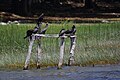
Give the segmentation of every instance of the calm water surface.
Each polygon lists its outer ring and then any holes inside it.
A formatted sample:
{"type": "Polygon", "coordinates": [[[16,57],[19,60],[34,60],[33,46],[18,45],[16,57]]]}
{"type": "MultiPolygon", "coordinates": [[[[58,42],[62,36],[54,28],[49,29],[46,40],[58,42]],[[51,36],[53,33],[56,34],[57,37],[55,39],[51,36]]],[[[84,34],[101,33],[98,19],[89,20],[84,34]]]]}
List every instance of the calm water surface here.
{"type": "Polygon", "coordinates": [[[120,65],[107,65],[105,66],[100,66],[90,67],[86,67],[70,66],[64,66],[61,70],[57,70],[57,68],[56,67],[52,67],[39,69],[21,70],[23,69],[19,70],[11,70],[7,71],[9,70],[4,71],[6,70],[1,70],[0,73],[0,80],[120,80],[120,65]]]}

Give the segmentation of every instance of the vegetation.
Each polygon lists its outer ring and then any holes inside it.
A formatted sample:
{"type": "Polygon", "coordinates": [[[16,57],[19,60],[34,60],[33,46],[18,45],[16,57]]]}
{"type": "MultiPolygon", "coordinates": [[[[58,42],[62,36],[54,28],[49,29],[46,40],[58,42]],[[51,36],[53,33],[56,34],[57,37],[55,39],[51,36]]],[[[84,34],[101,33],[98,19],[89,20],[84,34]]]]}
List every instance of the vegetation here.
{"type": "MultiPolygon", "coordinates": [[[[77,38],[75,53],[75,57],[76,65],[81,66],[100,64],[107,64],[116,63],[120,61],[120,23],[118,22],[114,22],[112,23],[102,23],[86,24],[88,23],[82,24],[75,24],[77,29],[77,34],[76,32],[77,38]]],[[[24,63],[27,53],[28,45],[28,41],[23,39],[24,35],[25,37],[26,30],[33,28],[36,25],[34,24],[22,24],[18,25],[12,24],[8,24],[10,25],[0,25],[0,36],[1,34],[0,41],[0,67],[15,68],[19,68],[23,67],[24,63]]],[[[42,51],[43,55],[41,63],[42,66],[56,66],[57,62],[58,64],[59,54],[59,39],[53,38],[42,38],[42,51]]],[[[66,22],[59,24],[53,24],[55,23],[50,24],[47,33],[52,34],[58,34],[59,32],[62,28],[69,29],[72,27],[73,23],[72,22],[68,23],[66,20],[66,22]]],[[[69,55],[69,49],[70,43],[69,39],[66,39],[65,48],[65,52],[64,61],[65,65],[68,61],[69,55]]],[[[36,57],[36,45],[34,45],[32,53],[31,62],[30,64],[33,64],[30,66],[34,66],[35,65],[36,57]]],[[[41,26],[44,27],[44,26],[45,25],[41,26]]],[[[34,43],[37,44],[37,42],[34,43]]]]}
{"type": "Polygon", "coordinates": [[[80,13],[84,14],[85,13],[119,13],[120,11],[120,0],[12,0],[4,1],[6,0],[1,0],[0,3],[0,11],[10,12],[15,13],[21,15],[28,16],[41,15],[39,14],[44,13],[48,16],[61,16],[59,17],[63,16],[66,17],[66,16],[70,17],[73,16],[78,17],[76,16],[80,17],[80,13]]]}

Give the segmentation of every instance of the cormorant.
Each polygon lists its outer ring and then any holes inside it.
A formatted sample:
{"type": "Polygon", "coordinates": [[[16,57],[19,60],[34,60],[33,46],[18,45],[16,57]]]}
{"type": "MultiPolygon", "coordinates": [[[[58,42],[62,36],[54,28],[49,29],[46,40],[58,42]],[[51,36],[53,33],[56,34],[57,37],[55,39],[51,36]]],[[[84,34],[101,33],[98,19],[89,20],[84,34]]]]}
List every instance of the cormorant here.
{"type": "Polygon", "coordinates": [[[31,40],[31,35],[33,34],[33,30],[31,29],[32,30],[27,30],[26,35],[24,38],[24,39],[28,37],[30,37],[31,40]]]}
{"type": "Polygon", "coordinates": [[[33,34],[36,34],[40,28],[40,24],[39,26],[37,26],[33,29],[27,30],[26,35],[24,38],[25,40],[25,38],[30,37],[30,40],[32,38],[30,36],[33,34]]]}
{"type": "Polygon", "coordinates": [[[45,33],[48,28],[48,24],[46,24],[45,28],[43,30],[42,29],[40,33],[37,34],[45,34],[45,33]]]}
{"type": "Polygon", "coordinates": [[[65,29],[61,29],[61,31],[59,33],[59,37],[64,35],[65,33],[65,29]]]}
{"type": "Polygon", "coordinates": [[[41,23],[43,19],[43,14],[44,16],[43,12],[38,19],[37,22],[37,24],[34,28],[34,29],[27,30],[26,35],[24,38],[24,39],[28,37],[30,37],[31,40],[31,35],[34,34],[36,34],[39,30],[41,26],[42,23],[41,23]]]}
{"type": "Polygon", "coordinates": [[[35,34],[40,30],[41,26],[41,24],[40,24],[35,27],[34,28],[33,33],[35,34]]]}
{"type": "Polygon", "coordinates": [[[64,34],[68,34],[72,35],[70,36],[75,35],[76,31],[76,29],[75,25],[73,25],[71,30],[60,29],[62,30],[59,32],[59,36],[58,39],[61,35],[62,37],[64,34]]]}
{"type": "Polygon", "coordinates": [[[75,25],[73,25],[71,30],[66,30],[64,33],[66,34],[75,35],[76,31],[75,25]]]}
{"type": "Polygon", "coordinates": [[[59,32],[59,36],[58,39],[61,35],[62,36],[65,34],[75,35],[76,31],[76,29],[75,25],[73,25],[71,30],[69,30],[61,29],[60,34],[59,32]]]}
{"type": "Polygon", "coordinates": [[[75,35],[76,31],[76,29],[75,25],[73,25],[72,30],[72,31],[71,35],[75,35]]]}

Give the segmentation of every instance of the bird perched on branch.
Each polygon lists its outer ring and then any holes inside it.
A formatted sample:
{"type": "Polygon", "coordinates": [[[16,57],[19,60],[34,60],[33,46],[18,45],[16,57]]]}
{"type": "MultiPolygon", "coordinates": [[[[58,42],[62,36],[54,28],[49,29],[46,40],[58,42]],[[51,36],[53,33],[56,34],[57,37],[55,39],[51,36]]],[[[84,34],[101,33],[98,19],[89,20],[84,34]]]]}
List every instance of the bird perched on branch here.
{"type": "Polygon", "coordinates": [[[76,29],[75,25],[73,25],[71,30],[66,30],[64,33],[66,34],[75,35],[76,31],[76,29]]]}
{"type": "Polygon", "coordinates": [[[76,31],[76,28],[74,24],[72,27],[72,31],[71,35],[75,35],[76,31]]]}
{"type": "Polygon", "coordinates": [[[68,35],[72,35],[70,36],[75,35],[76,31],[76,29],[75,25],[73,25],[71,30],[60,29],[62,30],[60,32],[59,35],[58,39],[61,35],[62,37],[65,33],[65,36],[67,34],[68,35]]]}
{"type": "Polygon", "coordinates": [[[34,28],[34,29],[27,30],[26,35],[24,38],[24,39],[28,37],[30,37],[31,40],[31,35],[34,34],[36,34],[40,28],[42,26],[40,25],[35,27],[34,28]]]}
{"type": "Polygon", "coordinates": [[[24,39],[28,37],[30,37],[31,40],[32,37],[31,36],[32,34],[36,34],[38,31],[40,27],[38,27],[40,26],[36,27],[33,29],[27,30],[26,35],[24,38],[24,39]]]}
{"type": "Polygon", "coordinates": [[[24,38],[24,39],[28,37],[30,37],[31,40],[32,37],[31,36],[32,34],[36,34],[39,30],[41,28],[41,24],[43,23],[41,23],[43,19],[44,14],[42,13],[39,17],[37,21],[37,24],[34,28],[34,29],[27,30],[26,35],[24,38]]]}
{"type": "Polygon", "coordinates": [[[59,33],[59,37],[64,35],[65,33],[65,29],[61,29],[61,31],[59,33]]]}
{"type": "Polygon", "coordinates": [[[40,33],[37,34],[45,34],[45,33],[48,28],[48,24],[46,24],[45,28],[43,30],[42,29],[40,33]]]}
{"type": "Polygon", "coordinates": [[[33,32],[32,28],[31,30],[27,30],[26,35],[24,38],[24,39],[28,37],[30,37],[31,40],[32,37],[31,36],[33,32]]]}

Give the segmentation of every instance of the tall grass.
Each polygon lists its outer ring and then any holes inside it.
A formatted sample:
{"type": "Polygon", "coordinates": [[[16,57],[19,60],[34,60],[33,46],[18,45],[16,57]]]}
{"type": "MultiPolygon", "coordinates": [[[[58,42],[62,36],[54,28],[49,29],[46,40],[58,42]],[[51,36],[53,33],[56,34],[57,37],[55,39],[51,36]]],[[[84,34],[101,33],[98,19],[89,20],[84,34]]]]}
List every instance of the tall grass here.
{"type": "MultiPolygon", "coordinates": [[[[77,34],[76,32],[77,38],[75,53],[75,57],[76,65],[80,65],[84,66],[92,64],[101,64],[112,63],[116,63],[120,61],[120,24],[119,22],[116,22],[112,23],[105,23],[87,24],[75,24],[77,29],[77,34]]],[[[24,24],[16,25],[10,24],[12,25],[3,25],[5,26],[0,25],[0,67],[21,67],[25,64],[24,63],[27,53],[28,45],[28,41],[23,39],[27,30],[30,29],[31,29],[36,25],[34,24],[24,24]]],[[[42,51],[43,55],[41,63],[44,66],[52,66],[56,65],[58,63],[59,55],[59,39],[51,38],[42,38],[42,51]]],[[[72,27],[73,23],[71,21],[70,23],[54,24],[49,24],[49,27],[47,33],[50,34],[58,34],[61,29],[62,28],[69,29],[72,27]]],[[[64,63],[67,63],[69,56],[69,52],[70,40],[68,39],[66,39],[65,48],[64,63]]],[[[35,64],[36,58],[36,46],[37,42],[35,42],[32,53],[31,62],[31,64],[35,64]]],[[[44,26],[45,25],[41,26],[44,27],[44,26]]]]}

